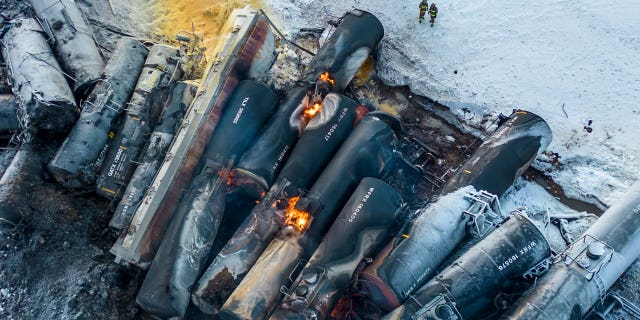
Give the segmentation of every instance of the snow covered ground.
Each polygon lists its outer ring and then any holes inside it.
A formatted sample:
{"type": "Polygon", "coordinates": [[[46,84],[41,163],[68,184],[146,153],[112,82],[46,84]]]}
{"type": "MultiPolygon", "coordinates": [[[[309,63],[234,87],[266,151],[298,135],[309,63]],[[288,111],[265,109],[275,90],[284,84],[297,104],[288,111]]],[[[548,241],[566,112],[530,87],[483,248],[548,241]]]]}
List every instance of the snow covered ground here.
{"type": "MultiPolygon", "coordinates": [[[[448,0],[438,3],[439,13],[434,27],[418,23],[418,0],[403,1],[359,0],[326,1],[306,0],[265,0],[267,14],[290,36],[302,27],[325,27],[327,21],[355,7],[372,12],[382,21],[385,31],[377,67],[379,77],[389,85],[409,85],[412,91],[449,106],[465,125],[463,129],[478,133],[470,126],[477,125],[486,115],[509,114],[513,108],[522,108],[538,114],[549,122],[555,138],[547,150],[559,154],[560,166],[551,166],[551,157],[544,156],[534,165],[540,169],[548,169],[549,174],[563,187],[568,196],[590,202],[603,207],[613,204],[635,180],[640,179],[640,142],[640,82],[640,0],[612,1],[549,0],[527,1],[448,0]]],[[[515,190],[525,196],[537,187],[524,183],[515,190]]],[[[549,199],[538,197],[530,200],[544,203],[549,199]]]]}

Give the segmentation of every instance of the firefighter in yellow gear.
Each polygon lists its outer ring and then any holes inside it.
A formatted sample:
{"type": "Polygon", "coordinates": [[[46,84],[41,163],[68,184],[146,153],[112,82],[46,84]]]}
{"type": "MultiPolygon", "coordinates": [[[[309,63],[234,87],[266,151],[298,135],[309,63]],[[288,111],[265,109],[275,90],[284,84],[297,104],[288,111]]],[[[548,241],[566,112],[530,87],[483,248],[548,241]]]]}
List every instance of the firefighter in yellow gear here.
{"type": "Polygon", "coordinates": [[[432,3],[429,9],[430,23],[432,28],[434,25],[435,21],[438,11],[437,7],[436,7],[435,3],[432,3]]]}
{"type": "Polygon", "coordinates": [[[422,0],[419,5],[419,23],[422,23],[424,19],[424,17],[427,11],[428,5],[427,0],[422,0]]]}

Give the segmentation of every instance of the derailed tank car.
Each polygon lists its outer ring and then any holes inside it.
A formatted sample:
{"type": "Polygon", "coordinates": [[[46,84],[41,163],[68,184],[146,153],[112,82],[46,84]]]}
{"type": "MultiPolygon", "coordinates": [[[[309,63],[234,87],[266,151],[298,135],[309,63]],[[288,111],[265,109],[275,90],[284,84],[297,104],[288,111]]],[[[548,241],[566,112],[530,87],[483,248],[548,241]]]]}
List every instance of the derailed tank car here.
{"type": "Polygon", "coordinates": [[[181,200],[168,231],[164,236],[159,252],[154,259],[146,279],[138,295],[138,304],[151,313],[164,317],[183,316],[190,300],[189,288],[195,283],[203,268],[216,235],[224,210],[229,167],[246,149],[275,107],[277,101],[275,93],[267,87],[255,81],[246,80],[239,83],[226,106],[215,132],[207,145],[196,174],[181,200]]]}
{"type": "Polygon", "coordinates": [[[118,117],[132,93],[149,51],[140,41],[130,38],[122,38],[118,43],[100,79],[84,103],[78,120],[48,165],[48,169],[52,174],[56,181],[68,188],[86,188],[94,183],[108,149],[108,145],[116,126],[118,117]]]}
{"type": "Polygon", "coordinates": [[[125,110],[125,114],[114,139],[110,143],[110,148],[107,154],[99,176],[96,182],[96,193],[110,199],[118,199],[121,195],[135,169],[138,158],[158,119],[168,96],[169,87],[183,76],[180,64],[181,54],[177,48],[161,45],[154,45],[149,51],[144,67],[125,110]]]}
{"type": "Polygon", "coordinates": [[[134,213],[130,227],[121,235],[110,251],[116,255],[116,260],[121,259],[146,269],[153,259],[181,198],[183,189],[187,187],[194,175],[205,145],[211,137],[230,95],[241,80],[258,78],[264,75],[275,59],[274,43],[275,39],[266,19],[253,9],[234,9],[220,32],[225,34],[214,48],[213,54],[198,91],[180,128],[177,133],[157,174],[139,206],[134,213]]]}
{"type": "Polygon", "coordinates": [[[382,23],[372,14],[368,12],[356,9],[349,12],[341,19],[340,23],[332,35],[324,44],[312,61],[306,69],[302,77],[304,81],[311,82],[315,82],[322,77],[325,72],[329,73],[323,77],[330,76],[336,91],[344,90],[351,81],[358,70],[374,50],[384,35],[384,29],[382,23]]]}
{"type": "Polygon", "coordinates": [[[183,118],[197,91],[197,83],[181,81],[174,85],[164,110],[162,117],[151,135],[147,146],[140,163],[132,175],[132,177],[128,184],[109,224],[112,228],[122,229],[128,226],[133,214],[142,200],[148,188],[151,184],[179,127],[182,123],[183,118]]]}
{"type": "Polygon", "coordinates": [[[536,319],[543,320],[581,319],[593,305],[605,296],[606,292],[622,274],[640,255],[640,183],[636,183],[618,202],[613,205],[576,241],[559,256],[546,274],[536,281],[536,285],[522,295],[516,302],[500,319],[505,320],[510,319],[529,320],[536,319]]]}
{"type": "Polygon", "coordinates": [[[296,265],[300,259],[307,259],[313,253],[337,214],[337,210],[344,204],[361,179],[368,177],[382,177],[391,167],[397,156],[394,149],[399,133],[394,130],[400,127],[398,120],[386,114],[380,113],[372,113],[363,118],[324,170],[307,195],[297,200],[287,212],[285,226],[270,243],[222,307],[219,313],[223,319],[241,319],[260,318],[268,316],[280,299],[280,287],[286,283],[289,277],[295,278],[297,274],[296,265]]]}
{"type": "Polygon", "coordinates": [[[304,111],[311,103],[306,89],[302,87],[295,87],[287,91],[286,96],[273,116],[269,120],[258,138],[242,156],[232,169],[233,184],[237,186],[247,202],[252,202],[260,198],[260,194],[267,191],[302,133],[309,119],[305,119],[304,111]]]}
{"type": "Polygon", "coordinates": [[[514,214],[502,225],[467,251],[450,265],[414,293],[400,306],[384,317],[385,320],[418,319],[448,320],[453,319],[471,319],[488,317],[497,311],[490,308],[499,292],[522,277],[526,272],[551,255],[551,251],[547,240],[540,230],[524,215],[514,214]]]}
{"type": "Polygon", "coordinates": [[[42,130],[52,132],[64,132],[75,122],[77,114],[77,108],[75,99],[61,68],[48,44],[43,30],[35,19],[16,19],[9,22],[4,28],[8,27],[2,38],[2,51],[3,57],[10,71],[12,89],[21,106],[20,115],[24,122],[26,128],[33,130],[42,130]]]}
{"type": "Polygon", "coordinates": [[[55,50],[64,69],[73,79],[73,89],[77,96],[84,97],[97,82],[105,66],[100,50],[94,40],[91,28],[88,24],[74,1],[70,0],[31,0],[30,2],[36,14],[40,19],[45,30],[53,42],[55,50]]]}
{"type": "Polygon", "coordinates": [[[389,185],[381,180],[373,178],[364,178],[356,189],[347,203],[298,277],[286,292],[285,297],[279,308],[271,315],[270,319],[290,320],[295,319],[330,319],[330,314],[341,295],[350,283],[353,273],[361,260],[386,239],[387,232],[402,205],[402,201],[398,192],[389,185]]]}
{"type": "Polygon", "coordinates": [[[285,220],[285,212],[290,201],[294,198],[301,196],[301,192],[310,188],[312,184],[352,130],[361,114],[365,112],[364,107],[358,105],[352,100],[340,94],[330,93],[324,99],[319,113],[308,124],[279,175],[276,179],[276,183],[254,208],[215,258],[199,281],[193,292],[193,302],[205,313],[212,314],[221,306],[283,225],[285,220]]]}
{"type": "Polygon", "coordinates": [[[522,111],[517,111],[500,127],[491,135],[456,173],[441,190],[441,194],[447,194],[425,210],[411,223],[409,227],[390,242],[387,246],[361,274],[361,284],[369,298],[376,304],[387,311],[397,307],[410,296],[412,292],[433,276],[436,269],[463,239],[467,234],[482,238],[504,219],[498,208],[491,208],[498,198],[531,163],[535,158],[550,142],[551,132],[545,121],[537,115],[522,111]],[[472,186],[476,190],[457,190],[466,186],[472,186]]]}

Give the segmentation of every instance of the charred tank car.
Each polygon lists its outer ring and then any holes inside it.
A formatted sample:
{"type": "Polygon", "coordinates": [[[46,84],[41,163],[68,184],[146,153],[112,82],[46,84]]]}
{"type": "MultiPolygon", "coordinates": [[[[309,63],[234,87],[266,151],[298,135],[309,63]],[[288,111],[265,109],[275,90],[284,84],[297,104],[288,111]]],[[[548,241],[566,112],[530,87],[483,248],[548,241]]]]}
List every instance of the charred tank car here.
{"type": "Polygon", "coordinates": [[[161,45],[154,45],[150,50],[140,76],[127,106],[125,114],[114,139],[112,140],[100,174],[96,182],[96,192],[100,195],[109,199],[120,198],[134,170],[145,145],[161,113],[169,93],[169,89],[182,75],[180,60],[181,53],[177,48],[161,45]]]}
{"type": "Polygon", "coordinates": [[[155,127],[140,163],[135,170],[123,194],[122,199],[116,208],[112,219],[109,224],[112,228],[123,229],[128,226],[135,211],[138,207],[159,169],[176,132],[181,124],[186,111],[191,102],[195,96],[197,89],[197,83],[180,81],[172,88],[170,97],[165,107],[161,120],[155,127]]]}
{"type": "Polygon", "coordinates": [[[83,105],[80,117],[48,166],[49,170],[57,182],[68,188],[86,188],[94,183],[107,151],[109,142],[113,137],[118,118],[125,105],[132,93],[149,51],[140,41],[130,38],[122,38],[118,43],[100,79],[83,105]]]}
{"type": "Polygon", "coordinates": [[[339,91],[344,90],[351,81],[357,71],[377,46],[384,34],[382,23],[371,13],[357,9],[349,12],[342,18],[340,24],[332,35],[325,43],[303,74],[303,81],[313,83],[325,79],[332,83],[335,89],[339,91]]]}
{"type": "Polygon", "coordinates": [[[75,98],[59,65],[47,41],[45,33],[35,19],[15,19],[5,25],[6,31],[2,36],[2,54],[10,72],[12,89],[22,108],[20,113],[26,129],[31,131],[64,132],[73,124],[77,116],[77,108],[75,98]]]}
{"type": "Polygon", "coordinates": [[[296,319],[330,319],[330,314],[343,292],[349,286],[353,274],[360,261],[384,240],[388,230],[401,207],[402,201],[399,193],[386,183],[381,180],[373,178],[364,178],[338,216],[309,261],[293,284],[288,290],[283,301],[278,309],[272,314],[271,319],[291,320],[296,319]]]}
{"type": "Polygon", "coordinates": [[[195,283],[205,263],[224,209],[224,197],[226,192],[228,173],[231,163],[240,156],[255,137],[261,125],[270,115],[276,104],[276,96],[271,89],[255,81],[241,81],[230,98],[212,138],[206,148],[195,177],[180,201],[177,211],[156,255],[136,301],[145,310],[162,317],[183,316],[187,308],[190,298],[188,288],[195,283]]]}
{"type": "Polygon", "coordinates": [[[270,190],[252,210],[215,258],[199,281],[192,294],[192,300],[204,313],[212,314],[221,306],[283,225],[285,220],[285,212],[291,199],[299,197],[302,190],[308,190],[312,184],[352,130],[361,114],[365,112],[364,107],[359,106],[352,100],[340,94],[330,93],[324,99],[319,113],[309,122],[287,161],[270,190]]]}
{"type": "Polygon", "coordinates": [[[280,287],[287,283],[288,279],[297,277],[297,265],[301,259],[308,259],[316,248],[338,213],[338,209],[343,206],[360,181],[366,177],[382,177],[390,170],[397,155],[394,151],[394,147],[397,143],[399,132],[394,131],[399,127],[398,120],[386,114],[374,113],[364,117],[347,139],[317,180],[307,195],[297,200],[287,212],[285,226],[270,243],[220,310],[220,314],[223,319],[245,319],[262,318],[268,316],[280,299],[280,287]]]}
{"type": "Polygon", "coordinates": [[[73,79],[73,89],[77,96],[84,97],[98,80],[105,66],[102,54],[93,38],[92,31],[75,2],[71,0],[31,0],[30,2],[36,14],[40,19],[45,31],[53,42],[55,50],[64,69],[73,79]]]}

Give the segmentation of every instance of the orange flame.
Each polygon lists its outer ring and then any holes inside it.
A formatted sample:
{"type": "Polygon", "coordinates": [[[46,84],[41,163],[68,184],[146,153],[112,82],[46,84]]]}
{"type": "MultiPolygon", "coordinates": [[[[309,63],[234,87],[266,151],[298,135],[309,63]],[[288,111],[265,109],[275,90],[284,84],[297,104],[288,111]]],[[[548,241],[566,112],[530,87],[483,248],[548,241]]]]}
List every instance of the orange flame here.
{"type": "Polygon", "coordinates": [[[306,108],[303,113],[304,117],[310,120],[311,119],[318,113],[320,112],[321,108],[321,104],[320,102],[316,102],[311,105],[311,106],[306,108]]]}
{"type": "Polygon", "coordinates": [[[335,81],[330,75],[328,71],[326,71],[320,75],[318,79],[322,81],[329,82],[332,86],[335,85],[335,81]]]}
{"type": "MultiPolygon", "coordinates": [[[[227,174],[226,172],[226,185],[229,186],[233,183],[233,179],[232,172],[228,172],[227,174]]],[[[225,172],[221,170],[220,169],[219,176],[224,176],[225,172]]]]}
{"type": "Polygon", "coordinates": [[[285,225],[290,225],[294,227],[300,231],[304,231],[308,227],[310,222],[310,218],[309,213],[301,210],[295,209],[295,205],[300,197],[298,196],[292,198],[288,200],[289,205],[286,211],[285,218],[285,225]]]}

